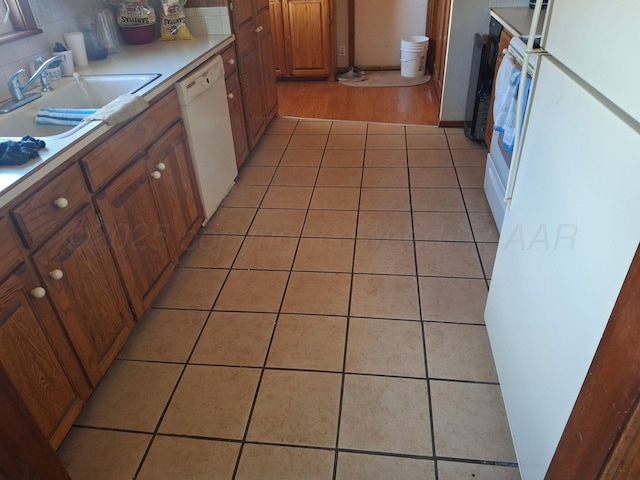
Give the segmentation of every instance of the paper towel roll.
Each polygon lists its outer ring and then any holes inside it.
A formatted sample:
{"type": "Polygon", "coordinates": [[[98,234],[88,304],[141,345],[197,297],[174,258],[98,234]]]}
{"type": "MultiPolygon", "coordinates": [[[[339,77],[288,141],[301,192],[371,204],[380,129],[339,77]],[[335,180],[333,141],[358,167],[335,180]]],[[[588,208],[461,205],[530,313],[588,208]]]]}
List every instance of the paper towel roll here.
{"type": "Polygon", "coordinates": [[[72,51],[73,61],[76,66],[88,66],[88,60],[84,40],[84,36],[82,32],[68,32],[63,35],[68,48],[72,51]]]}

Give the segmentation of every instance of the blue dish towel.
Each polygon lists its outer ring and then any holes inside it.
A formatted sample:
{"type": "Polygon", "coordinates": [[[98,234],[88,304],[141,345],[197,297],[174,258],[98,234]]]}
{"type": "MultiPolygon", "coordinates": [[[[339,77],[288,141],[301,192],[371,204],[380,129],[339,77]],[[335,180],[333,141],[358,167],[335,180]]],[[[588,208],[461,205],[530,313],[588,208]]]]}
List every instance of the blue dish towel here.
{"type": "Polygon", "coordinates": [[[46,146],[45,142],[34,138],[30,136],[25,136],[19,141],[6,141],[0,142],[0,166],[20,165],[25,163],[34,158],[39,156],[38,151],[46,146]]]}
{"type": "Polygon", "coordinates": [[[47,108],[42,108],[36,113],[35,122],[42,125],[74,126],[80,123],[87,117],[97,112],[97,109],[73,109],[51,108],[45,107],[47,108]]]}

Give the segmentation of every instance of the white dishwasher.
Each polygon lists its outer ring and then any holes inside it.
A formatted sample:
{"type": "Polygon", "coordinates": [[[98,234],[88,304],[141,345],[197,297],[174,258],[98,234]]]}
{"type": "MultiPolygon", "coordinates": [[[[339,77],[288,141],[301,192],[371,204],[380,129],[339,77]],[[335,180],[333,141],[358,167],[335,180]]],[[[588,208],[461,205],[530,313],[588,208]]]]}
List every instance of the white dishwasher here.
{"type": "Polygon", "coordinates": [[[178,82],[176,86],[187,134],[205,214],[204,226],[213,214],[233,185],[238,172],[237,168],[226,92],[223,63],[220,56],[216,55],[178,82]]]}

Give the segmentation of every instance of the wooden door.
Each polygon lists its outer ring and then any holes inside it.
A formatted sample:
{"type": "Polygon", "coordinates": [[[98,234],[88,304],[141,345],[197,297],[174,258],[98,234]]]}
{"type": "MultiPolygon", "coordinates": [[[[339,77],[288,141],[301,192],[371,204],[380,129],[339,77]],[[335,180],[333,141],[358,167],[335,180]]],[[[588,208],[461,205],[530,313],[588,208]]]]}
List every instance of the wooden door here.
{"type": "Polygon", "coordinates": [[[277,113],[277,87],[274,67],[273,62],[273,37],[268,3],[266,3],[267,8],[263,8],[258,15],[258,22],[260,30],[259,37],[259,44],[261,59],[261,69],[262,83],[263,101],[265,116],[265,127],[277,113]]]}
{"type": "Polygon", "coordinates": [[[445,70],[446,56],[448,41],[449,19],[451,8],[452,0],[429,0],[428,10],[427,35],[430,39],[429,44],[429,50],[427,56],[427,67],[431,72],[438,96],[442,98],[443,81],[445,70]]]}
{"type": "Polygon", "coordinates": [[[275,73],[279,76],[284,76],[288,74],[288,68],[286,62],[286,57],[285,52],[286,46],[284,32],[282,0],[270,0],[269,3],[271,23],[273,44],[273,60],[275,73]]]}
{"type": "Polygon", "coordinates": [[[0,365],[11,381],[11,385],[3,385],[2,389],[8,388],[15,389],[44,435],[54,448],[58,447],[79,413],[90,390],[77,358],[71,349],[48,300],[46,290],[36,291],[43,286],[26,264],[22,264],[0,284],[0,365]]]}
{"type": "Polygon", "coordinates": [[[226,89],[232,129],[237,166],[240,167],[248,156],[249,152],[249,148],[247,140],[242,99],[237,73],[234,73],[225,80],[226,84],[226,89]]]}
{"type": "Polygon", "coordinates": [[[94,197],[103,219],[109,244],[121,273],[125,287],[138,319],[149,307],[175,268],[167,238],[168,227],[160,215],[150,181],[151,177],[143,158],[136,161],[101,192],[94,197]]]}
{"type": "Polygon", "coordinates": [[[147,157],[147,163],[160,212],[166,226],[165,231],[173,258],[176,263],[193,239],[202,224],[204,218],[203,211],[194,174],[185,130],[181,120],[164,134],[160,140],[149,149],[147,157]]]}
{"type": "Polygon", "coordinates": [[[492,84],[492,90],[490,102],[490,105],[484,139],[485,144],[489,149],[492,141],[494,123],[493,108],[495,97],[496,77],[504,56],[503,51],[507,49],[513,36],[507,29],[503,29],[501,33],[498,49],[498,54],[496,61],[494,76],[492,84]]]}
{"type": "Polygon", "coordinates": [[[93,386],[96,386],[126,340],[135,323],[115,265],[92,205],[86,205],[80,212],[33,255],[33,260],[51,300],[93,386]]]}
{"type": "Polygon", "coordinates": [[[331,17],[329,0],[283,0],[283,18],[288,74],[296,76],[329,76],[331,71],[331,53],[332,43],[330,35],[330,21],[331,17]]]}

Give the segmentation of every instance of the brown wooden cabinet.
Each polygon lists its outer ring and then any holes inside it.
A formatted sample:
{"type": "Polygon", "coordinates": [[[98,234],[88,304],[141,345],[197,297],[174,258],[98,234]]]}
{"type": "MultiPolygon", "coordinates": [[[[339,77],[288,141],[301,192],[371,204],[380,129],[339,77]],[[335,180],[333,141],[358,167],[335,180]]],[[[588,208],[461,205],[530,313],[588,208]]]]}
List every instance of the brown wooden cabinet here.
{"type": "Polygon", "coordinates": [[[248,143],[244,109],[237,67],[237,58],[235,45],[230,45],[220,54],[222,58],[225,72],[225,83],[234,144],[237,166],[239,167],[243,164],[249,153],[249,147],[248,143]]]}
{"type": "Polygon", "coordinates": [[[506,51],[513,36],[513,34],[506,29],[503,29],[501,33],[498,50],[498,55],[496,61],[494,76],[492,86],[493,84],[490,102],[490,106],[487,121],[486,129],[484,138],[484,142],[488,149],[490,148],[493,132],[494,121],[493,112],[493,108],[495,97],[496,76],[505,54],[502,52],[506,51]]]}
{"type": "Polygon", "coordinates": [[[114,263],[95,213],[90,205],[86,205],[71,221],[58,231],[40,248],[33,254],[32,258],[51,300],[93,386],[95,387],[123,345],[134,324],[133,315],[130,309],[114,263]],[[109,292],[108,297],[102,292],[109,292]]]}
{"type": "Polygon", "coordinates": [[[80,411],[90,392],[89,386],[78,361],[70,346],[47,297],[47,292],[26,263],[22,264],[0,283],[0,366],[7,374],[10,384],[1,386],[2,390],[12,389],[17,392],[45,437],[55,449],[59,446],[80,411]]]}
{"type": "Polygon", "coordinates": [[[274,67],[273,66],[272,32],[268,0],[248,0],[240,1],[236,0],[229,3],[233,30],[236,36],[236,44],[239,76],[245,115],[245,121],[248,142],[251,149],[255,146],[271,120],[277,113],[277,94],[274,67]]]}
{"type": "Polygon", "coordinates": [[[273,54],[275,70],[279,76],[298,77],[333,77],[333,43],[331,29],[332,21],[331,0],[270,0],[271,19],[273,32],[273,54]]]}

